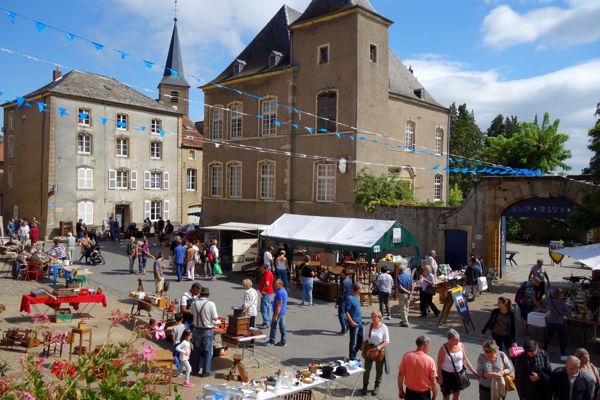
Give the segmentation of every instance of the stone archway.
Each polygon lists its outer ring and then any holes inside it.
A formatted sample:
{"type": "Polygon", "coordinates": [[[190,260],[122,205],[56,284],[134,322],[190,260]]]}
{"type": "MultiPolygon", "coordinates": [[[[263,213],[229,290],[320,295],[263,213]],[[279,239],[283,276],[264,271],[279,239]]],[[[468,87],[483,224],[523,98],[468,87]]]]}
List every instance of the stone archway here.
{"type": "Polygon", "coordinates": [[[444,221],[440,226],[441,229],[452,229],[456,226],[472,226],[472,238],[469,246],[473,254],[482,255],[487,268],[495,268],[499,277],[502,255],[501,218],[504,211],[512,205],[528,199],[537,198],[545,199],[554,198],[564,198],[575,204],[581,204],[585,194],[597,187],[584,182],[569,178],[549,176],[541,177],[483,177],[476,184],[473,190],[460,208],[445,216],[444,221]]]}

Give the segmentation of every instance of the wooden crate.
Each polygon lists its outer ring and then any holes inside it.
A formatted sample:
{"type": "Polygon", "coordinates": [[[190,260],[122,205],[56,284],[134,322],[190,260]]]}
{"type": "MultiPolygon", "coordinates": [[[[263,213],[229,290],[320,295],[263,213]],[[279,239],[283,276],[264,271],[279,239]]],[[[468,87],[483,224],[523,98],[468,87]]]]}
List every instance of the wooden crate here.
{"type": "Polygon", "coordinates": [[[236,337],[245,335],[249,332],[250,324],[250,316],[239,317],[229,316],[228,321],[227,333],[232,336],[236,337]]]}

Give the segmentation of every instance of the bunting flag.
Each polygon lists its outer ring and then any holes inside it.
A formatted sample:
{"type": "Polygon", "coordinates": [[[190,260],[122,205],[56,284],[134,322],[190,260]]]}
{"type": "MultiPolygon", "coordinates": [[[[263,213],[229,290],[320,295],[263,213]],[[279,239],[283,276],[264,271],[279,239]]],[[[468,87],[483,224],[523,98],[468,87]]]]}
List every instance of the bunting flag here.
{"type": "Polygon", "coordinates": [[[35,25],[38,32],[43,32],[46,28],[46,24],[43,23],[38,21],[35,21],[35,25]]]}
{"type": "Polygon", "coordinates": [[[6,13],[10,21],[10,22],[14,24],[16,19],[17,14],[14,12],[10,11],[6,11],[6,13]]]}
{"type": "Polygon", "coordinates": [[[92,42],[92,43],[94,46],[97,52],[100,52],[105,46],[101,44],[96,42],[92,42]]]}
{"type": "Polygon", "coordinates": [[[143,60],[144,63],[147,69],[150,71],[152,70],[154,63],[150,61],[146,60],[143,60]]]}
{"type": "Polygon", "coordinates": [[[67,32],[66,34],[65,32],[66,37],[68,41],[73,41],[75,37],[75,35],[67,32]]]}

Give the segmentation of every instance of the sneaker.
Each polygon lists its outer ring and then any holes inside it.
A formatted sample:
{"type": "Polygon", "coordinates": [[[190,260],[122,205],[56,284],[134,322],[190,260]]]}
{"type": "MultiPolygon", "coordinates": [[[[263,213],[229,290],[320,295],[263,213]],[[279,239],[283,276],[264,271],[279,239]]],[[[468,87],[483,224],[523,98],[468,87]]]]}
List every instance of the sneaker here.
{"type": "Polygon", "coordinates": [[[195,385],[189,381],[184,381],[182,384],[183,387],[190,388],[194,387],[195,385]]]}
{"type": "Polygon", "coordinates": [[[567,361],[568,357],[566,356],[561,356],[560,359],[562,361],[567,361]]]}
{"type": "Polygon", "coordinates": [[[271,341],[268,341],[263,344],[265,346],[274,346],[275,343],[271,341]]]}
{"type": "Polygon", "coordinates": [[[284,347],[286,346],[286,343],[280,342],[279,342],[275,344],[275,346],[284,347]]]}

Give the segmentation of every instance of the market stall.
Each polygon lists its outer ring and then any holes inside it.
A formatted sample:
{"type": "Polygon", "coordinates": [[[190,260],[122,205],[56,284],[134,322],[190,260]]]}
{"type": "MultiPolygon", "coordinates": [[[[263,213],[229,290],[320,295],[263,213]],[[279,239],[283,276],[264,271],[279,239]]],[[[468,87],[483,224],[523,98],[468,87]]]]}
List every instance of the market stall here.
{"type": "Polygon", "coordinates": [[[353,270],[355,276],[364,273],[370,275],[372,269],[375,265],[373,261],[382,253],[394,252],[402,248],[415,247],[418,254],[418,241],[412,234],[397,221],[387,220],[327,217],[291,214],[284,214],[261,233],[261,239],[269,241],[287,243],[291,250],[300,247],[319,249],[318,272],[314,282],[314,296],[326,300],[334,300],[337,295],[337,287],[340,273],[343,267],[353,270]],[[343,254],[360,256],[354,258],[343,254]]]}

